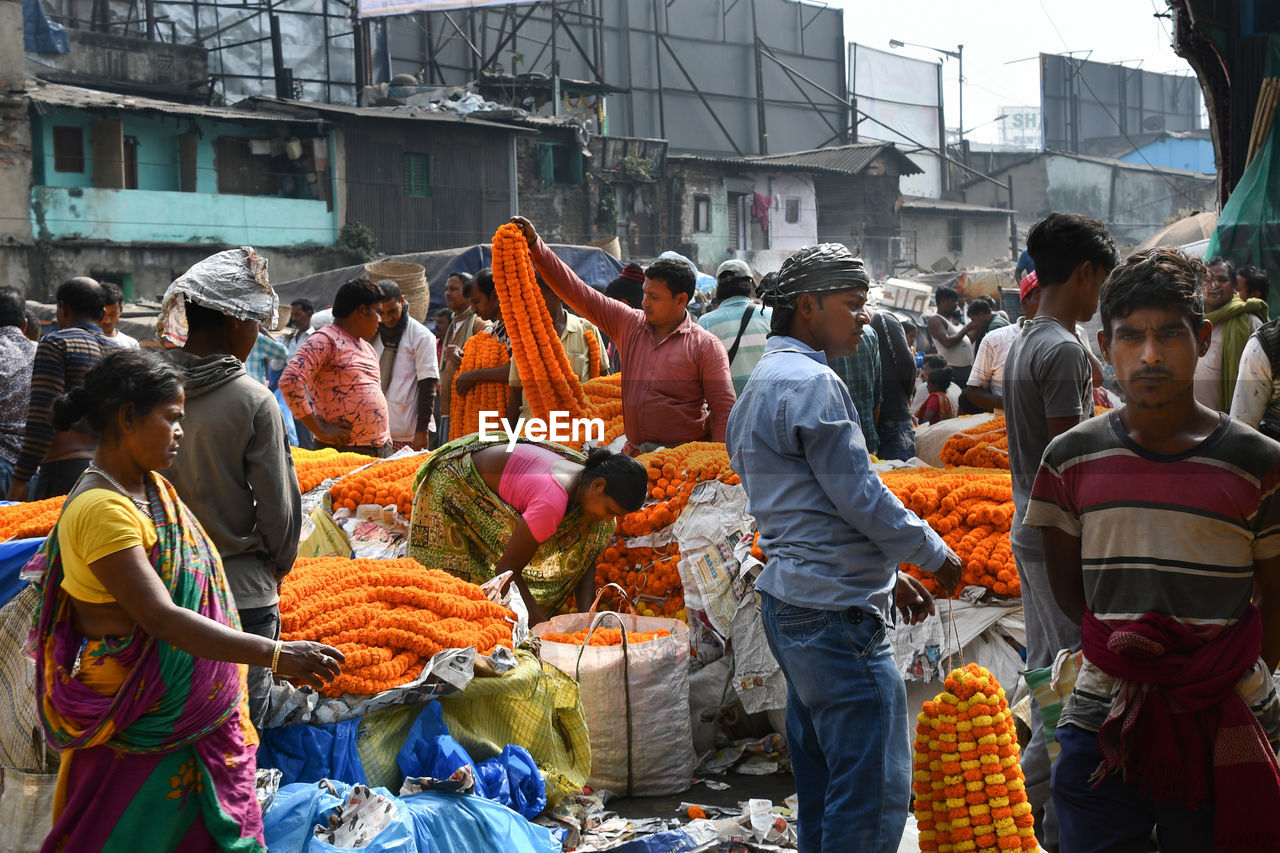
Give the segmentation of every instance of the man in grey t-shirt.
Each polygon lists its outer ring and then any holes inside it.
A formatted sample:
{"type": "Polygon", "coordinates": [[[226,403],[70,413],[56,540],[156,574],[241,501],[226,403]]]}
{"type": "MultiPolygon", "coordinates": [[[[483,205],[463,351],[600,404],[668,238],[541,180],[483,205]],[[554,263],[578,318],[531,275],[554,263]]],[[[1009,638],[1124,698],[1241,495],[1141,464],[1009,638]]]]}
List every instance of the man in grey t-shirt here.
{"type": "MultiPolygon", "coordinates": [[[[1038,669],[1051,665],[1059,649],[1080,647],[1079,627],[1061,611],[1049,584],[1040,533],[1022,524],[1034,480],[1049,441],[1092,415],[1092,369],[1084,344],[1074,335],[1075,323],[1088,321],[1096,312],[1101,285],[1118,260],[1114,242],[1101,223],[1085,216],[1053,213],[1035,224],[1028,235],[1027,248],[1035,262],[1041,294],[1037,317],[1025,323],[1006,360],[1004,380],[1005,410],[1016,517],[1010,534],[1021,587],[1027,640],[1027,669],[1038,669]]],[[[1050,800],[1050,765],[1040,709],[1033,696],[1032,737],[1022,759],[1028,797],[1035,813],[1037,834],[1043,847],[1057,848],[1057,828],[1050,800]]]]}

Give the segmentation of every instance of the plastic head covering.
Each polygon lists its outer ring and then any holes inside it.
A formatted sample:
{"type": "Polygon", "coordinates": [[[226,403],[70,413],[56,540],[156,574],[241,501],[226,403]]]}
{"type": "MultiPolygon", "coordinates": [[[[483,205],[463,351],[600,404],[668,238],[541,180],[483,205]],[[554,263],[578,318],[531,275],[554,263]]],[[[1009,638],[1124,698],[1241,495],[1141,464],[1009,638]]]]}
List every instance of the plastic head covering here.
{"type": "Polygon", "coordinates": [[[794,308],[797,296],[805,293],[822,294],[850,290],[856,288],[868,289],[870,280],[861,260],[844,245],[836,243],[826,243],[802,248],[785,261],[774,280],[765,279],[757,290],[764,305],[772,307],[794,308]]]}
{"type": "Polygon", "coordinates": [[[273,323],[276,319],[280,300],[268,281],[267,259],[257,254],[252,247],[246,246],[217,253],[195,264],[185,273],[171,283],[163,298],[156,330],[159,336],[179,345],[185,344],[188,330],[185,305],[190,301],[240,320],[255,320],[261,323],[273,323]]]}
{"type": "Polygon", "coordinates": [[[710,292],[716,286],[716,279],[708,274],[701,272],[689,258],[677,252],[668,250],[661,253],[658,259],[667,259],[680,261],[691,268],[695,274],[696,282],[695,287],[698,292],[710,292]]]}
{"type": "Polygon", "coordinates": [[[1020,297],[1020,301],[1026,300],[1031,293],[1038,288],[1039,284],[1037,274],[1033,271],[1024,276],[1019,285],[1020,297]]]}

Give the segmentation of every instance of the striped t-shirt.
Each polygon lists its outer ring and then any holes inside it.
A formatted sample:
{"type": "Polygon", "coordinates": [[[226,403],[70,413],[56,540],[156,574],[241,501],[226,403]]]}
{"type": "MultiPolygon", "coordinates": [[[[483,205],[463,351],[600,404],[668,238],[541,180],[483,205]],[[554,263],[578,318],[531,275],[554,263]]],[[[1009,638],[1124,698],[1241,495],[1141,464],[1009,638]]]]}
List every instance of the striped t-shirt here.
{"type": "MultiPolygon", "coordinates": [[[[1253,562],[1280,555],[1280,444],[1223,414],[1216,430],[1195,448],[1169,457],[1145,450],[1126,434],[1117,411],[1107,416],[1093,419],[1054,439],[1047,448],[1033,488],[1025,522],[1029,527],[1058,529],[1080,539],[1086,604],[1095,617],[1108,625],[1122,625],[1152,612],[1174,618],[1208,640],[1243,617],[1253,595],[1253,562]]],[[[1095,732],[1104,720],[1119,682],[1085,661],[1061,720],[1095,732]]],[[[1280,705],[1268,670],[1261,661],[1243,677],[1239,691],[1256,713],[1273,742],[1280,740],[1280,705]]]]}

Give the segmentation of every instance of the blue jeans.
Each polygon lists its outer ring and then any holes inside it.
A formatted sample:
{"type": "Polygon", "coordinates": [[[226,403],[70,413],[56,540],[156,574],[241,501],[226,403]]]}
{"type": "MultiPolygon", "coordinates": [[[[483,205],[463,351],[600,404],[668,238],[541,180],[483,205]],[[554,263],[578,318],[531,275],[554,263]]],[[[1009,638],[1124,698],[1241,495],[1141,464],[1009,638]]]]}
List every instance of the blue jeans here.
{"type": "MultiPolygon", "coordinates": [[[[1052,772],[1052,790],[1058,825],[1058,839],[1063,853],[1145,853],[1154,828],[1162,853],[1190,853],[1213,850],[1213,809],[1192,811],[1173,803],[1157,803],[1124,782],[1119,773],[1108,774],[1095,788],[1088,780],[1103,759],[1095,734],[1071,725],[1063,725],[1055,731],[1061,750],[1052,772]]],[[[1258,820],[1274,819],[1259,815],[1258,820]]]]}
{"type": "Polygon", "coordinates": [[[915,440],[913,422],[910,418],[900,421],[886,421],[876,425],[879,438],[879,448],[876,454],[880,459],[891,459],[905,461],[915,456],[915,440]]]}
{"type": "Polygon", "coordinates": [[[865,610],[826,611],[793,606],[761,592],[761,616],[768,641],[786,679],[788,690],[786,733],[798,794],[799,853],[896,852],[903,833],[910,803],[911,754],[904,682],[895,665],[881,618],[865,610]]]}

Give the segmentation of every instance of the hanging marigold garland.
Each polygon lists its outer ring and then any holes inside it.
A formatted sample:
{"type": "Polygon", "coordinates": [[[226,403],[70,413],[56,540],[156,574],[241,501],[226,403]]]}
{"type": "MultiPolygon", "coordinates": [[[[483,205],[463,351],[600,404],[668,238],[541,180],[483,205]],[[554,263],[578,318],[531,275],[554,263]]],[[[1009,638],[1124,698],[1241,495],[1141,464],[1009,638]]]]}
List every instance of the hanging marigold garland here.
{"type": "Polygon", "coordinates": [[[914,809],[919,831],[919,844],[922,851],[994,853],[1016,850],[1038,851],[1031,806],[1027,800],[1016,734],[1005,693],[992,673],[975,663],[953,670],[945,681],[945,690],[923,705],[917,725],[913,759],[914,809]]]}
{"type": "Polygon", "coordinates": [[[589,364],[588,369],[588,380],[597,379],[601,374],[602,355],[600,342],[593,328],[584,329],[584,337],[587,343],[589,364]]]}
{"type": "Polygon", "coordinates": [[[509,382],[478,382],[465,394],[458,393],[457,378],[468,371],[485,369],[509,364],[510,358],[507,347],[487,332],[481,332],[474,335],[467,341],[459,367],[454,376],[450,405],[450,440],[478,432],[480,411],[497,411],[499,417],[505,417],[509,392],[509,382]]]}
{"type": "Polygon", "coordinates": [[[551,411],[564,411],[574,418],[581,417],[587,405],[581,384],[569,361],[538,287],[527,243],[521,230],[509,222],[498,229],[493,238],[493,273],[502,312],[512,343],[512,353],[520,373],[524,394],[534,417],[549,420],[551,411]]]}

